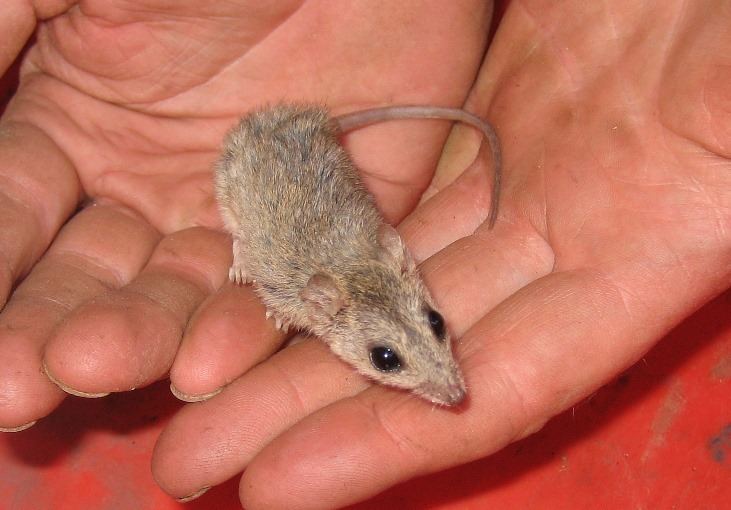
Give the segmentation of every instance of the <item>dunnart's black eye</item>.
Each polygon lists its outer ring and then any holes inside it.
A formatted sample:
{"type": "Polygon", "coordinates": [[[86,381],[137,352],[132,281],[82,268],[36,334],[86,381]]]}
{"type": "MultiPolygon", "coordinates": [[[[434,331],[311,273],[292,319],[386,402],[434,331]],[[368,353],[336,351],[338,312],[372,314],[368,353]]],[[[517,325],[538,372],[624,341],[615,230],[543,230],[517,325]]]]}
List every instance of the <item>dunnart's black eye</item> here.
{"type": "Polygon", "coordinates": [[[372,363],[375,368],[381,371],[390,372],[398,370],[401,366],[401,362],[395,351],[388,347],[382,346],[374,347],[370,352],[370,358],[372,363]]]}
{"type": "Polygon", "coordinates": [[[445,327],[443,317],[437,312],[431,309],[428,313],[428,318],[429,324],[432,329],[438,340],[443,341],[445,338],[445,327]]]}

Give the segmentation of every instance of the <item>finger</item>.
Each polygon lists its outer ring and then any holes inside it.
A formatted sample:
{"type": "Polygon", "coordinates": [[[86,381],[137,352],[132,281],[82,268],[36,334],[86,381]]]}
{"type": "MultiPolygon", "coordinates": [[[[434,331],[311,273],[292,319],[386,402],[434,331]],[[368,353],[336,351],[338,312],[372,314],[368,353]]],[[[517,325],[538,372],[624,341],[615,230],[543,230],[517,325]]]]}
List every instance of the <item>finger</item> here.
{"type": "Polygon", "coordinates": [[[45,250],[65,220],[70,216],[79,200],[81,192],[74,168],[53,141],[38,129],[25,124],[6,122],[0,124],[0,305],[4,303],[14,282],[26,274],[45,250]]]}
{"type": "Polygon", "coordinates": [[[48,251],[16,290],[0,316],[0,389],[0,427],[7,429],[20,427],[48,414],[61,402],[65,394],[49,381],[41,369],[43,348],[55,328],[79,305],[89,299],[128,282],[143,266],[158,238],[157,233],[144,222],[127,211],[116,207],[99,205],[85,209],[71,219],[63,228],[48,251]],[[98,232],[109,232],[108,236],[100,236],[98,232]]]}
{"type": "MultiPolygon", "coordinates": [[[[201,421],[225,422],[238,431],[255,429],[275,433],[283,430],[317,408],[300,405],[303,395],[310,399],[320,399],[329,403],[337,398],[329,393],[326,398],[321,394],[328,391],[312,380],[314,371],[326,381],[332,376],[329,371],[312,370],[309,363],[298,363],[289,379],[296,377],[313,382],[307,391],[290,392],[280,407],[294,411],[285,422],[279,413],[269,414],[242,410],[235,420],[230,418],[227,408],[234,392],[241,392],[242,385],[251,386],[262,401],[283,401],[281,394],[270,395],[270,390],[278,391],[273,382],[282,379],[282,374],[275,372],[268,375],[265,382],[242,382],[253,376],[253,371],[234,383],[211,401],[219,404],[201,408],[200,413],[191,411],[188,419],[176,419],[156,453],[157,476],[165,489],[178,496],[195,493],[199,489],[221,482],[245,467],[247,460],[273,436],[269,434],[230,435],[227,425],[216,425],[216,429],[224,428],[224,433],[202,436],[196,432],[201,421]],[[190,444],[191,436],[197,438],[194,448],[182,453],[173,445],[190,444]],[[222,398],[228,395],[225,405],[222,398]]],[[[520,260],[525,262],[527,278],[533,278],[536,265],[543,271],[550,271],[552,259],[546,261],[535,255],[519,258],[519,250],[531,246],[525,239],[530,236],[523,231],[513,234],[515,228],[497,229],[488,236],[479,232],[474,239],[470,236],[451,245],[421,266],[424,276],[437,295],[447,295],[445,308],[450,311],[455,324],[462,323],[472,315],[485,313],[482,308],[501,299],[525,283],[511,274],[522,269],[520,260]],[[467,281],[477,291],[468,313],[463,313],[458,298],[460,294],[455,292],[455,302],[451,303],[450,289],[467,281]],[[469,271],[465,272],[459,261],[477,253],[481,262],[468,264],[469,271]],[[499,266],[507,257],[513,262],[505,278],[501,277],[499,266]],[[486,253],[485,245],[495,241],[502,249],[486,253]],[[457,262],[449,261],[456,256],[457,262]],[[518,251],[512,254],[508,249],[518,251]]],[[[443,191],[438,207],[454,202],[464,204],[469,212],[473,211],[469,198],[474,187],[462,182],[443,191]]],[[[416,235],[428,236],[430,232],[423,228],[416,235]]],[[[276,357],[291,355],[290,350],[286,349],[276,357]]],[[[539,238],[536,242],[536,252],[544,243],[539,238]]],[[[341,370],[343,366],[330,354],[331,358],[341,370]]],[[[254,371],[269,365],[271,359],[254,371]]],[[[428,215],[433,213],[431,209],[426,209],[428,215]]]]}
{"type": "MultiPolygon", "coordinates": [[[[341,363],[321,344],[322,355],[332,366],[314,369],[311,362],[296,351],[287,349],[229,386],[204,407],[191,407],[185,416],[177,417],[162,437],[155,456],[155,471],[159,481],[166,490],[179,497],[193,494],[205,487],[220,483],[244,468],[255,452],[279,433],[317,409],[351,393],[337,394],[327,382],[331,379],[339,380],[341,371],[354,371],[341,363]],[[258,395],[258,402],[277,402],[280,408],[288,410],[284,419],[282,411],[270,412],[268,405],[263,411],[258,403],[255,409],[242,408],[241,401],[248,398],[248,394],[258,395]],[[291,359],[293,365],[286,371],[272,369],[269,363],[291,359]],[[198,434],[200,423],[212,424],[216,434],[198,434]],[[290,389],[294,385],[298,390],[281,394],[281,385],[290,389]],[[189,448],[183,451],[175,445],[186,444],[189,448]],[[306,406],[301,402],[308,398],[306,406]]],[[[441,294],[440,285],[458,278],[475,278],[475,275],[462,275],[459,264],[448,264],[442,272],[445,278],[436,275],[436,293],[441,294]]],[[[455,314],[459,316],[457,304],[455,314]]],[[[484,248],[477,246],[478,252],[484,248]]],[[[489,280],[486,287],[491,288],[489,280]]]]}
{"type": "MultiPolygon", "coordinates": [[[[263,308],[251,291],[244,294],[235,290],[212,296],[193,317],[171,371],[172,390],[182,400],[193,401],[208,398],[229,382],[272,352],[281,341],[281,336],[273,335],[270,327],[262,328],[263,321],[251,323],[250,318],[263,318],[263,308]]],[[[518,271],[528,247],[531,262],[537,261],[540,248],[545,248],[545,242],[535,234],[532,238],[524,231],[502,225],[505,235],[496,241],[504,248],[498,252],[499,256],[477,258],[484,263],[479,267],[468,265],[469,270],[450,282],[444,281],[437,284],[450,289],[458,288],[463,280],[469,281],[476,290],[486,292],[485,300],[469,300],[472,321],[484,311],[486,306],[491,306],[535,276],[535,270],[525,271],[526,277],[509,281],[501,292],[489,292],[493,287],[474,277],[473,273],[485,274],[496,280],[497,270],[507,257],[514,263],[505,265],[518,271]],[[509,253],[507,248],[521,248],[518,253],[509,253]],[[512,242],[504,242],[508,236],[512,242]],[[530,240],[536,240],[532,247],[530,240]]],[[[485,218],[489,209],[489,193],[475,193],[475,189],[488,189],[489,183],[482,165],[476,164],[456,184],[421,208],[411,219],[411,225],[419,225],[443,216],[442,209],[449,204],[460,204],[452,209],[465,221],[472,220],[476,208],[483,208],[485,218]]],[[[427,277],[434,272],[433,281],[446,274],[442,267],[445,263],[452,266],[446,273],[447,278],[461,266],[461,261],[475,253],[483,254],[489,239],[480,236],[462,240],[422,268],[427,277]]],[[[451,316],[456,324],[464,325],[464,319],[458,312],[464,310],[459,301],[455,301],[446,311],[455,310],[451,316]]],[[[541,265],[544,272],[550,271],[551,261],[541,265]]],[[[425,235],[420,228],[408,235],[425,235]]],[[[460,333],[465,330],[464,326],[454,331],[460,333]]]]}
{"type": "Polygon", "coordinates": [[[219,392],[221,388],[276,351],[284,340],[285,334],[274,327],[274,320],[266,320],[266,309],[250,286],[226,284],[202,304],[190,321],[170,372],[171,389],[178,398],[189,402],[203,400],[219,392]]]}
{"type": "Polygon", "coordinates": [[[529,283],[549,273],[554,266],[554,252],[540,233],[514,210],[509,200],[505,200],[500,219],[492,229],[488,228],[487,219],[490,208],[490,178],[483,165],[476,162],[459,177],[419,207],[398,227],[416,260],[424,260],[419,269],[447,321],[453,335],[459,337],[490,309],[529,283]]]}
{"type": "Polygon", "coordinates": [[[482,227],[479,231],[455,242],[425,261],[419,268],[427,285],[433,292],[439,309],[445,318],[453,337],[459,338],[486,313],[520,289],[539,278],[551,273],[553,265],[553,252],[545,240],[526,224],[507,225],[495,226],[495,231],[486,233],[482,227]]]}
{"type": "Polygon", "coordinates": [[[511,442],[536,431],[551,417],[594,390],[613,375],[639,357],[668,326],[657,317],[666,314],[667,298],[657,300],[651,308],[635,307],[628,311],[626,297],[620,287],[587,270],[549,275],[515,294],[468,331],[461,346],[461,362],[469,390],[469,398],[460,409],[435,409],[420,400],[378,386],[326,408],[298,423],[266,446],[248,466],[240,483],[240,497],[247,508],[335,508],[365,499],[401,481],[486,456],[511,442]],[[266,490],[276,483],[279,491],[266,490]]]}
{"type": "Polygon", "coordinates": [[[338,360],[321,341],[310,339],[288,347],[228,386],[217,396],[207,401],[187,406],[175,416],[158,440],[153,457],[152,467],[155,478],[164,490],[178,498],[183,498],[206,488],[220,483],[241,472],[261,447],[304,416],[338,399],[361,391],[368,383],[348,366],[338,360]]]}
{"type": "Polygon", "coordinates": [[[420,262],[457,240],[474,233],[487,219],[490,206],[489,181],[482,164],[475,160],[455,181],[421,205],[399,225],[399,231],[407,242],[411,253],[415,260],[420,262]]]}
{"type": "Polygon", "coordinates": [[[224,234],[201,228],[194,228],[168,235],[159,242],[146,266],[130,284],[89,301],[75,311],[58,329],[46,348],[45,363],[47,374],[66,391],[83,396],[100,396],[109,392],[126,391],[152,383],[165,375],[171,366],[185,326],[190,316],[205,297],[222,284],[230,257],[230,244],[224,234]]]}

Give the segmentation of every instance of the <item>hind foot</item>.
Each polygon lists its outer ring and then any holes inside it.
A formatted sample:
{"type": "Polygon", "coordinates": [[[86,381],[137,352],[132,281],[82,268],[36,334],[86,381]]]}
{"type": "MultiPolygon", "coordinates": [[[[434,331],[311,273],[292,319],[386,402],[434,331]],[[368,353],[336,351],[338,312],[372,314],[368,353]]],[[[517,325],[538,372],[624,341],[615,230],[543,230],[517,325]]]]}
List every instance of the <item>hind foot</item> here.
{"type": "Polygon", "coordinates": [[[235,237],[233,239],[233,263],[229,270],[229,280],[238,284],[244,284],[248,283],[252,280],[247,274],[245,268],[244,259],[241,248],[241,241],[235,237]]]}

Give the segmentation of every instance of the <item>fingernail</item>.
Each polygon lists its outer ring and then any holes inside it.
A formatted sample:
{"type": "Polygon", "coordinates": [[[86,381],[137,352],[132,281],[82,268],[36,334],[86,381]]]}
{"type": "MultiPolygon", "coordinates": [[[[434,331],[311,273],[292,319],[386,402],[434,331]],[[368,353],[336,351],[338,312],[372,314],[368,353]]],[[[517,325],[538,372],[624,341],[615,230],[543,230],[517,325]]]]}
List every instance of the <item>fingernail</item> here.
{"type": "Polygon", "coordinates": [[[170,389],[174,396],[180,400],[191,403],[194,402],[198,402],[207,400],[218,394],[222,391],[222,387],[215,390],[209,393],[202,394],[196,395],[191,395],[184,393],[179,390],[171,383],[170,385],[170,389]]]}
{"type": "Polygon", "coordinates": [[[8,432],[10,433],[15,432],[19,432],[27,429],[31,427],[36,424],[37,420],[35,420],[28,423],[19,426],[13,427],[0,427],[0,432],[8,432]]]}
{"type": "Polygon", "coordinates": [[[202,488],[195,492],[187,496],[180,498],[176,498],[177,501],[183,503],[191,501],[198,498],[206,492],[212,487],[208,486],[202,488]]]}
{"type": "Polygon", "coordinates": [[[65,392],[75,396],[86,398],[98,398],[107,396],[110,392],[94,393],[89,393],[80,391],[72,388],[68,386],[60,381],[50,373],[44,359],[42,366],[43,371],[50,380],[65,392]]]}

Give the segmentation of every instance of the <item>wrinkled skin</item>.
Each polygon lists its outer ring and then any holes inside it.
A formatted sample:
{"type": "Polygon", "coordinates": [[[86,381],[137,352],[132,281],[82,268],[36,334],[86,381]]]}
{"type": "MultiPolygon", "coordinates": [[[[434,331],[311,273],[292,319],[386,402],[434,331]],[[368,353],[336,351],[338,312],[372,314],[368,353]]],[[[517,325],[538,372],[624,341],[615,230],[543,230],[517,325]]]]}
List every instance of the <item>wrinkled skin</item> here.
{"type": "MultiPolygon", "coordinates": [[[[174,497],[184,497],[246,470],[239,489],[246,508],[331,508],[363,499],[405,479],[479,458],[539,429],[548,419],[587,395],[639,358],[669,329],[727,286],[731,277],[730,64],[731,10],[714,2],[620,2],[602,5],[575,0],[559,4],[527,0],[510,3],[475,85],[486,21],[467,11],[450,22],[450,30],[431,30],[448,19],[442,2],[431,12],[401,3],[362,13],[338,3],[279,4],[277,13],[233,2],[230,13],[194,13],[196,2],[154,9],[151,2],[119,2],[106,7],[72,8],[43,29],[24,66],[22,85],[3,121],[0,143],[0,192],[0,292],[9,296],[12,283],[27,274],[0,316],[0,359],[9,360],[0,370],[0,426],[19,427],[50,412],[64,395],[38,372],[41,364],[68,390],[89,394],[126,390],[162,378],[169,368],[177,393],[193,398],[226,389],[204,403],[185,407],[159,438],[152,469],[160,485],[174,497]],[[316,341],[305,340],[268,357],[281,341],[248,290],[223,284],[230,259],[230,241],[221,233],[211,200],[208,169],[223,131],[250,105],[283,97],[322,99],[343,111],[377,103],[418,102],[457,104],[469,93],[467,108],[492,120],[504,142],[505,182],[501,213],[494,230],[486,229],[490,171],[479,162],[458,176],[472,155],[473,132],[458,130],[433,181],[431,169],[445,132],[443,127],[405,123],[374,127],[348,137],[348,145],[387,216],[399,226],[454,336],[470,396],[458,412],[435,408],[402,392],[367,384],[316,341]],[[88,194],[99,202],[70,218],[79,199],[88,194]],[[425,200],[413,207],[430,181],[425,200]]],[[[35,8],[40,17],[64,12],[63,1],[35,8]]],[[[23,24],[15,22],[17,39],[23,39],[23,24]]]]}
{"type": "MultiPolygon", "coordinates": [[[[433,16],[419,17],[408,4],[389,8],[384,21],[379,5],[339,8],[320,3],[280,2],[270,10],[259,9],[259,2],[234,2],[207,7],[196,1],[170,3],[150,0],[143,2],[80,3],[37,6],[41,15],[52,20],[39,24],[36,44],[29,50],[21,70],[21,85],[4,116],[0,153],[0,173],[12,183],[0,198],[0,299],[33,267],[0,316],[0,356],[15,360],[0,370],[0,427],[15,428],[50,413],[64,396],[40,371],[42,363],[58,383],[75,394],[96,395],[143,386],[163,377],[170,371],[177,393],[194,397],[215,391],[276,350],[283,339],[268,326],[250,289],[223,287],[231,250],[229,237],[223,234],[212,194],[211,166],[218,155],[224,133],[252,106],[285,98],[328,102],[337,114],[390,101],[462,104],[480,64],[489,12],[477,16],[464,5],[453,10],[465,31],[430,37],[440,23],[433,16]],[[433,55],[446,46],[472,56],[453,63],[445,53],[438,63],[439,74],[414,57],[426,50],[433,55]],[[84,197],[92,197],[97,205],[71,217],[57,238],[56,233],[84,197]],[[364,67],[363,54],[377,28],[384,31],[364,67]],[[48,252],[32,267],[52,239],[48,252]],[[198,320],[188,322],[197,309],[198,320]]],[[[365,130],[352,142],[353,153],[370,173],[365,177],[392,221],[398,221],[415,205],[429,180],[449,125],[441,123],[404,124],[381,131],[365,130]],[[384,147],[376,157],[364,147],[384,147]]]]}

